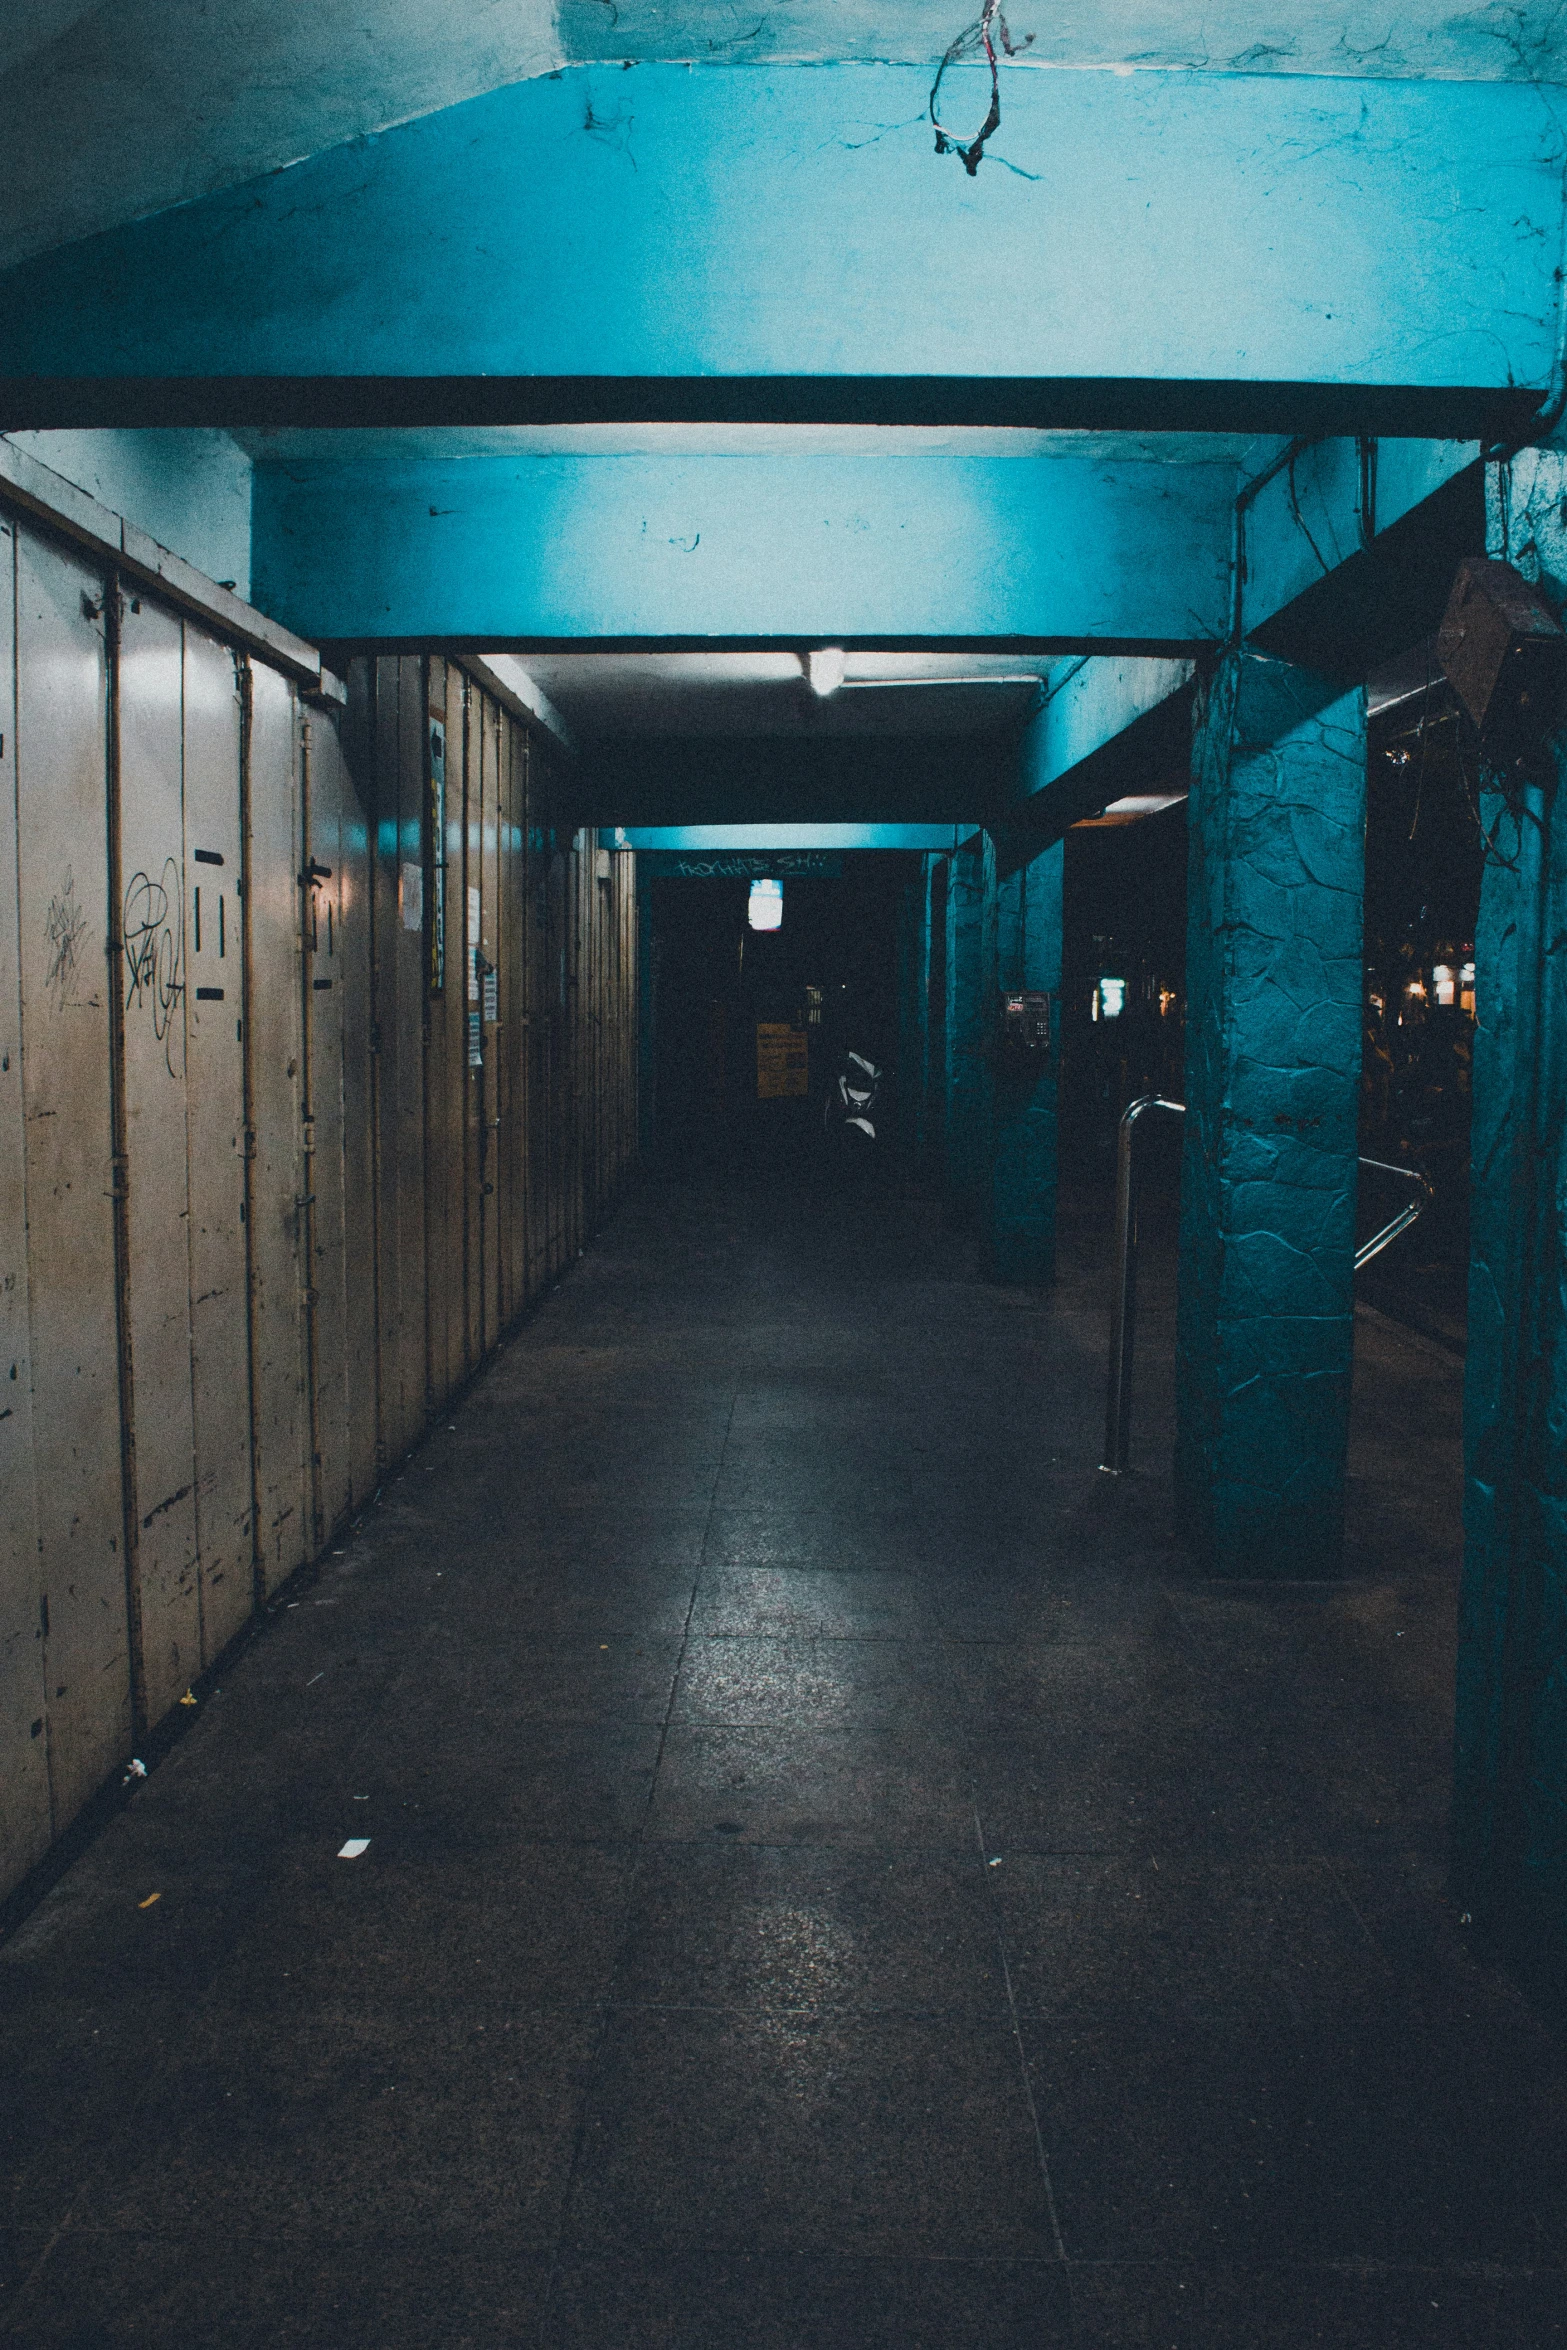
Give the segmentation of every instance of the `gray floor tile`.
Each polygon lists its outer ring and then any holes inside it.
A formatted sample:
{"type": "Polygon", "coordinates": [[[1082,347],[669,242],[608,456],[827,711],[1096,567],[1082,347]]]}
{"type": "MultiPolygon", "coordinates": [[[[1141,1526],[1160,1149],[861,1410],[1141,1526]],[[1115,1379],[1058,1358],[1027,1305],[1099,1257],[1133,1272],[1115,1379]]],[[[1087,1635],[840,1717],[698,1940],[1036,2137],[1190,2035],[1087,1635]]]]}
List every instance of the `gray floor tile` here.
{"type": "Polygon", "coordinates": [[[699,2252],[641,2260],[568,2258],[558,2273],[544,2324],[550,2341],[563,2350],[734,2350],[743,2343],[750,2350],[1067,2350],[1073,2340],[1067,2279],[1058,2263],[1033,2261],[852,2258],[699,2252]]]}
{"type": "Polygon", "coordinates": [[[954,2013],[1006,2019],[1007,1997],[991,1890],[977,1854],[956,1860],[748,1845],[737,1838],[714,1838],[708,1845],[651,1845],[640,1863],[612,1994],[616,2004],[680,2005],[846,2013],[954,2013]]]}
{"type": "Polygon", "coordinates": [[[760,2011],[744,2013],[635,2008],[615,2012],[600,2057],[565,2232],[574,2251],[608,2243],[664,2251],[687,2249],[811,2250],[928,2258],[934,2255],[1050,2257],[1054,2248],[1039,2159],[1011,2032],[1004,2024],[760,2011]]]}

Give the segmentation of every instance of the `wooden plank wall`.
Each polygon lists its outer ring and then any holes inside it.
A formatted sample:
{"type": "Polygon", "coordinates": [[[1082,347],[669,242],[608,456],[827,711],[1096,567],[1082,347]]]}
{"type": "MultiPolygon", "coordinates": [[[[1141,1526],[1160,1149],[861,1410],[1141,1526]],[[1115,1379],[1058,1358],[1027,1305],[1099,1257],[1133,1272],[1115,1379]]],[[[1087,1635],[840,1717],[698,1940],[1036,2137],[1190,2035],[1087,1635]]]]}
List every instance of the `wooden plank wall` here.
{"type": "Polygon", "coordinates": [[[17,1883],[290,1574],[332,1540],[542,1289],[562,1274],[613,1201],[637,1148],[637,949],[634,859],[552,825],[560,778],[531,720],[456,662],[413,655],[352,662],[345,705],[300,684],[26,518],[0,510],[0,1896],[17,1883]]]}

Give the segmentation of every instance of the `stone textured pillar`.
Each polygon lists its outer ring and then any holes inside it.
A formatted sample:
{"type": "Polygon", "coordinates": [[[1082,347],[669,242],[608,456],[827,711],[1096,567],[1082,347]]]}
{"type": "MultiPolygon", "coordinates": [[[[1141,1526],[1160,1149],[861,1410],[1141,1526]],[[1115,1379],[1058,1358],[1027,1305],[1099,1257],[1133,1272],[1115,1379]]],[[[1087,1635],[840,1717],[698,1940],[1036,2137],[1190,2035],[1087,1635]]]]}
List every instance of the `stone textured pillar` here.
{"type": "Polygon", "coordinates": [[[925,1003],[920,1167],[923,1180],[939,1191],[944,1181],[946,1116],[948,1090],[947,985],[949,859],[933,853],[925,859],[924,887],[925,1003]]]}
{"type": "Polygon", "coordinates": [[[1320,1576],[1340,1565],[1353,1323],[1352,1290],[1361,1024],[1365,777],[1364,691],[1247,650],[1225,655],[1198,700],[1190,809],[1186,1116],[1181,1193],[1176,1491],[1178,1527],[1221,1574],[1320,1576]]]}
{"type": "Polygon", "coordinates": [[[949,858],[946,973],[947,1085],[945,1152],[949,1207],[956,1222],[967,1223],[975,1219],[988,1192],[990,1156],[991,1048],[995,986],[995,855],[990,835],[983,832],[949,858]]]}
{"type": "Polygon", "coordinates": [[[928,1052],[925,971],[928,958],[928,891],[922,858],[918,871],[905,883],[898,900],[896,933],[897,981],[897,1053],[894,1080],[895,1117],[900,1151],[905,1169],[911,1172],[918,1166],[924,1125],[925,1065],[928,1052]]]}
{"type": "MultiPolygon", "coordinates": [[[[1050,1056],[1032,1060],[997,1059],[994,1070],[990,1241],[993,1278],[1006,1283],[1045,1284],[1054,1281],[1057,1172],[1058,1038],[1053,1038],[1050,1056]]],[[[996,894],[997,991],[1043,992],[1058,998],[1061,978],[1064,844],[1059,842],[999,883],[996,894]]]]}
{"type": "MultiPolygon", "coordinates": [[[[1454,1890],[1471,1915],[1559,2000],[1567,1993],[1567,967],[1567,732],[1558,732],[1531,779],[1481,774],[1480,806],[1486,853],[1476,947],[1476,1029],[1472,1073],[1472,1220],[1465,1406],[1465,1563],[1460,1611],[1453,1837],[1454,1890]]],[[[1489,551],[1528,576],[1559,615],[1567,614],[1567,455],[1530,449],[1490,475],[1489,551]]]]}

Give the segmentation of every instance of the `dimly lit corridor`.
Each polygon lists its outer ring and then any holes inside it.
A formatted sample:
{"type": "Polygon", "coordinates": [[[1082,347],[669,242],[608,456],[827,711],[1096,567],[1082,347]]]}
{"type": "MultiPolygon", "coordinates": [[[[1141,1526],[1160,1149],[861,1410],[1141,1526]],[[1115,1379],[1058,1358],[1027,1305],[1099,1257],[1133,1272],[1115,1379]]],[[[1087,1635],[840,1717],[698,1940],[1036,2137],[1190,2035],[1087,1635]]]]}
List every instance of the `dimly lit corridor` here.
{"type": "Polygon", "coordinates": [[[310,0],[30,0],[0,37],[0,2350],[1567,2350],[1567,4],[1548,0],[1115,0],[1090,8],[925,0],[310,0]]]}
{"type": "MultiPolygon", "coordinates": [[[[1474,1951],[1443,1890],[1450,1765],[1458,1369],[1431,1345],[1361,1313],[1347,1578],[1335,1585],[1212,1582],[1170,1542],[1168,1474],[1097,1475],[1105,1299],[1100,1233],[1075,1210],[1054,1294],[994,1288],[925,1205],[651,1178],[313,1576],[291,1590],[138,1798],[0,1952],[11,2338],[40,2344],[758,2345],[960,2350],[1139,2343],[1222,2350],[1268,2342],[1542,2344],[1560,2339],[1567,2064],[1504,1973],[1474,1951]]],[[[1168,1257],[1148,1275],[1141,1428],[1149,1460],[1168,1458],[1171,1401],[1168,1257]]]]}

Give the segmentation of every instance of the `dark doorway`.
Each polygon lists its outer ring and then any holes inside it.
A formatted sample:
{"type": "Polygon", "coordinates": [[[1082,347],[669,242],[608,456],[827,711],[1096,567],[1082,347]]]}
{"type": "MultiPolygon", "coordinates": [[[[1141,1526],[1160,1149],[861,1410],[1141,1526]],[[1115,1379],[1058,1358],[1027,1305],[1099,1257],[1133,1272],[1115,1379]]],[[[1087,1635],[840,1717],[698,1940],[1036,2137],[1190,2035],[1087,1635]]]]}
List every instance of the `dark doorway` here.
{"type": "MultiPolygon", "coordinates": [[[[1433,1195],[1417,1226],[1362,1271],[1358,1286],[1371,1301],[1452,1347],[1465,1345],[1470,1173],[1470,1086],[1474,1016],[1474,943],[1483,861],[1478,801],[1479,754],[1472,728],[1444,681],[1376,716],[1369,729],[1365,906],[1365,985],[1360,1148],[1366,1157],[1420,1170],[1433,1195]]],[[[1387,1219],[1402,1201],[1398,1186],[1362,1169],[1360,1222],[1364,1233],[1387,1219]]]]}
{"type": "Polygon", "coordinates": [[[750,879],[659,877],[650,889],[656,980],[654,1019],[656,1070],[654,1142],[661,1158],[692,1156],[709,1168],[798,1170],[812,1163],[822,1129],[824,1097],[845,1050],[861,1051],[885,1069],[888,1112],[897,1085],[897,901],[915,866],[907,856],[859,852],[844,855],[839,874],[783,878],[783,922],[773,931],[753,930],[748,923],[750,879]],[[804,1037],[804,1092],[775,1092],[763,1066],[779,1030],[804,1037]]]}
{"type": "MultiPolygon", "coordinates": [[[[1117,1125],[1128,1102],[1149,1093],[1183,1098],[1187,879],[1187,808],[1180,800],[1160,813],[1131,823],[1103,821],[1076,826],[1066,837],[1063,919],[1061,1146],[1063,1185],[1102,1202],[1107,1215],[1113,1191],[1117,1125]]],[[[1150,1123],[1139,1145],[1151,1213],[1165,1202],[1172,1231],[1180,1149],[1179,1121],[1150,1123]]]]}

